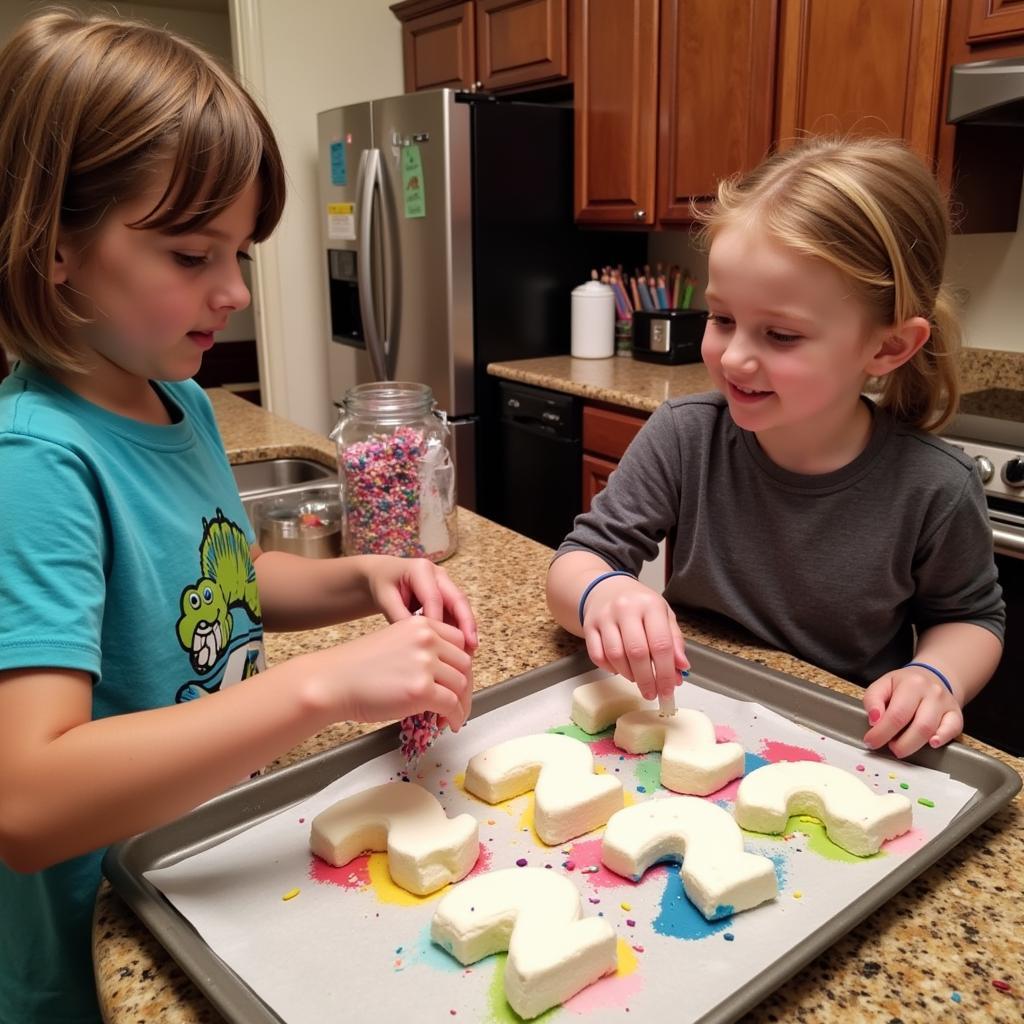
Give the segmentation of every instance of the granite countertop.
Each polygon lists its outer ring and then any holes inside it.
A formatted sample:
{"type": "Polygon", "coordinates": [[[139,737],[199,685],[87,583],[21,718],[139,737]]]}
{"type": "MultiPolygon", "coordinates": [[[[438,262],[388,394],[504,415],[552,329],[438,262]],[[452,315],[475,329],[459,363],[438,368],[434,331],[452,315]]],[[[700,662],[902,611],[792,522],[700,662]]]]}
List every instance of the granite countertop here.
{"type": "MultiPolygon", "coordinates": [[[[1024,1017],[1024,904],[1019,883],[1024,874],[1024,802],[1020,796],[742,1019],[749,1024],[796,1020],[838,1021],[861,1020],[899,1022],[945,1020],[1011,1024],[1024,1017]],[[993,987],[993,979],[1010,983],[1010,992],[993,987]]],[[[472,602],[480,627],[481,646],[473,668],[477,690],[579,650],[581,642],[550,622],[542,588],[551,550],[460,508],[460,548],[444,565],[472,602]]],[[[94,956],[101,1004],[108,1024],[161,1020],[165,1024],[208,1024],[222,1019],[105,881],[98,896],[94,926],[94,956]]],[[[334,444],[220,390],[210,393],[232,463],[280,456],[299,456],[333,462],[334,444]]],[[[681,623],[687,638],[857,698],[862,690],[805,663],[761,646],[719,623],[694,617],[681,623]]],[[[378,628],[384,620],[378,618],[309,632],[266,635],[266,654],[271,665],[303,652],[344,641],[378,628]]],[[[280,767],[379,727],[342,722],[298,746],[270,766],[280,767]]],[[[994,756],[1024,776],[1024,762],[967,738],[966,744],[994,756]]],[[[650,367],[654,374],[694,368],[650,367]]],[[[609,390],[592,378],[577,385],[609,390]]],[[[640,367],[630,360],[605,361],[640,367]]]]}
{"type": "MultiPolygon", "coordinates": [[[[644,362],[627,357],[618,356],[602,359],[583,359],[561,355],[488,364],[488,371],[492,376],[576,395],[596,401],[652,413],[668,397],[694,394],[714,389],[704,363],[666,365],[644,362]]],[[[1024,389],[1024,354],[977,348],[965,348],[961,353],[962,391],[969,392],[993,387],[1024,389]]]]}

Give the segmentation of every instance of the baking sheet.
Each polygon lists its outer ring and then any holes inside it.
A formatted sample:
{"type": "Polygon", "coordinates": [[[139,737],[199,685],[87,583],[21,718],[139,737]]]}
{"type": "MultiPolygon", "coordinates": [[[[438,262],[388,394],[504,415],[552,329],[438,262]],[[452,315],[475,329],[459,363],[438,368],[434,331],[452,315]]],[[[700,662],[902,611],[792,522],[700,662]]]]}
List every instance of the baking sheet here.
{"type": "MultiPolygon", "coordinates": [[[[606,871],[582,874],[581,867],[599,863],[599,832],[556,849],[543,846],[532,831],[532,795],[491,808],[460,790],[459,777],[470,755],[505,738],[568,725],[571,689],[601,672],[572,678],[590,663],[578,656],[478,695],[475,718],[458,737],[448,736],[424,762],[415,780],[436,794],[451,815],[467,810],[481,819],[482,858],[477,870],[507,868],[520,859],[561,872],[579,885],[587,912],[606,915],[619,936],[620,972],[584,991],[551,1017],[618,1021],[626,1008],[644,1020],[671,1007],[674,1021],[731,1021],[824,948],[1011,798],[1020,779],[1001,764],[960,746],[922,756],[928,768],[862,752],[849,744],[863,732],[863,713],[855,701],[745,662],[689,645],[695,685],[681,688],[678,703],[709,712],[723,738],[737,738],[748,752],[748,770],[764,761],[818,757],[858,773],[870,785],[928,799],[935,807],[914,803],[915,829],[874,858],[851,858],[827,842],[820,825],[797,820],[785,840],[747,836],[747,849],[771,857],[781,886],[776,902],[709,925],[682,896],[677,869],[653,868],[637,886],[606,871]],[[515,714],[495,709],[510,700],[516,700],[515,714]]],[[[307,846],[309,819],[340,796],[398,777],[401,767],[393,742],[377,735],[353,761],[351,745],[237,789],[172,825],[113,849],[107,859],[108,875],[223,1013],[237,1020],[318,1021],[367,1002],[378,1019],[398,1019],[416,999],[417,1015],[426,1020],[514,1020],[502,997],[500,955],[466,969],[428,942],[430,918],[441,894],[419,899],[391,886],[382,853],[334,870],[311,857],[307,846]]],[[[658,756],[624,757],[605,736],[592,744],[599,765],[621,779],[631,802],[657,797],[658,756]]],[[[730,807],[736,784],[710,798],[730,807]]]]}

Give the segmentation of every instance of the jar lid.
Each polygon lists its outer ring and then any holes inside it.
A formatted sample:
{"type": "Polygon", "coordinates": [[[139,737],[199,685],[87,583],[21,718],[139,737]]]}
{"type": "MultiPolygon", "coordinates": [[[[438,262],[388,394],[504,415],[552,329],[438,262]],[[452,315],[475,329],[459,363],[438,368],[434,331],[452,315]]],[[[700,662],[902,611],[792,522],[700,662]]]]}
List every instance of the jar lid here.
{"type": "Polygon", "coordinates": [[[611,286],[594,280],[590,280],[585,283],[580,285],[573,289],[572,294],[574,296],[593,298],[613,297],[613,292],[611,286]]]}

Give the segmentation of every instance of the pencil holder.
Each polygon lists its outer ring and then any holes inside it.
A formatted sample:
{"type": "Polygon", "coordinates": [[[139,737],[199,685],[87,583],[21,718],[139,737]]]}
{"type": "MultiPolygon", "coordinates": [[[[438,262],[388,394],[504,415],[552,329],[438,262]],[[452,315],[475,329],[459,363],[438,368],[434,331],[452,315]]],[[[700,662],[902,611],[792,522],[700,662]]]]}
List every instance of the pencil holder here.
{"type": "Polygon", "coordinates": [[[707,315],[705,310],[671,309],[669,310],[635,311],[633,318],[633,358],[640,360],[664,364],[681,364],[701,361],[701,344],[707,315]]]}

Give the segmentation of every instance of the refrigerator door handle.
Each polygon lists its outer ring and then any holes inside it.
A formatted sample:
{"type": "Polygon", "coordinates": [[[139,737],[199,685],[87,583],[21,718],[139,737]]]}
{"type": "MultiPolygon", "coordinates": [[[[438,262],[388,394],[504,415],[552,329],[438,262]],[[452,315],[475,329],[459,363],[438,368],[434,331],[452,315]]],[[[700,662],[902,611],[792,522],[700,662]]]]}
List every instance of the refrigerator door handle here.
{"type": "Polygon", "coordinates": [[[375,378],[380,381],[389,379],[386,354],[378,329],[376,315],[375,292],[373,279],[372,220],[375,200],[380,188],[380,150],[373,148],[363,150],[360,161],[358,193],[360,197],[359,218],[359,245],[357,263],[359,298],[367,350],[375,378]]]}

